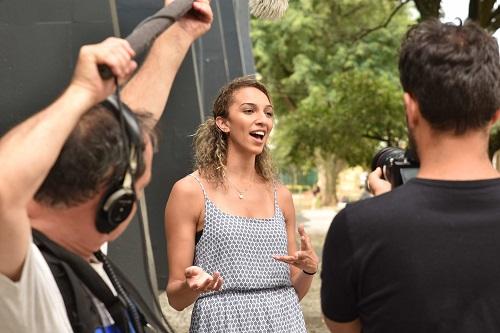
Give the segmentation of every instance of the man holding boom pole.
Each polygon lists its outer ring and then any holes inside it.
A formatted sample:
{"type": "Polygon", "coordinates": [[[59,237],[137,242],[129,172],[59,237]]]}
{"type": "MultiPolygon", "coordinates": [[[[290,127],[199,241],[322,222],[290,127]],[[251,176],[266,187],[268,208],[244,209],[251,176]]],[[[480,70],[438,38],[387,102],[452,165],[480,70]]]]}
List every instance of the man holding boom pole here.
{"type": "Polygon", "coordinates": [[[210,29],[213,16],[208,0],[196,0],[191,11],[158,37],[141,68],[124,87],[122,93],[123,101],[133,110],[143,110],[149,113],[121,112],[121,101],[100,103],[117,88],[113,81],[100,79],[97,65],[107,65],[119,82],[123,82],[135,71],[134,52],[126,41],[113,37],[99,44],[82,47],[71,83],[60,97],[48,107],[9,131],[0,141],[0,159],[3,165],[0,171],[0,332],[132,332],[165,331],[164,325],[144,303],[130,285],[99,251],[101,245],[120,236],[132,218],[135,210],[135,201],[149,181],[151,174],[153,127],[163,111],[175,75],[192,42],[210,29]]]}

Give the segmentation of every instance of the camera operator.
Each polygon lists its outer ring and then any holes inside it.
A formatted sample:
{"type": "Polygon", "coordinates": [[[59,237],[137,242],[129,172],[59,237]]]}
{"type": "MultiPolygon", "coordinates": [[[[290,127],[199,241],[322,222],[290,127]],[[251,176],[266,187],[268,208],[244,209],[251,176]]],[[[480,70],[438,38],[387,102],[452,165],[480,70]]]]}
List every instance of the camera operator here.
{"type": "Polygon", "coordinates": [[[127,41],[113,37],[99,44],[82,46],[71,82],[63,94],[47,108],[26,120],[8,132],[0,141],[0,256],[0,332],[149,332],[166,330],[163,324],[142,300],[131,284],[109,261],[99,250],[104,243],[120,236],[132,219],[135,208],[135,193],[138,197],[151,178],[153,127],[163,110],[173,80],[180,65],[192,42],[209,30],[212,20],[212,12],[208,0],[195,0],[192,10],[158,37],[154,43],[143,65],[127,84],[122,94],[124,101],[135,110],[144,110],[150,113],[119,112],[108,103],[100,103],[116,88],[112,79],[103,81],[98,73],[98,65],[107,65],[122,83],[137,67],[132,58],[134,53],[127,41]]]}
{"type": "Polygon", "coordinates": [[[411,28],[402,44],[399,60],[400,79],[404,90],[404,102],[409,135],[418,155],[420,166],[417,176],[391,191],[391,184],[381,179],[382,171],[379,167],[370,176],[369,183],[373,193],[382,195],[347,206],[335,216],[325,241],[323,255],[321,298],[326,323],[332,332],[500,332],[500,268],[498,256],[500,252],[500,174],[493,167],[487,152],[490,128],[500,116],[500,65],[498,43],[492,36],[471,21],[459,26],[428,20],[411,28]]]}

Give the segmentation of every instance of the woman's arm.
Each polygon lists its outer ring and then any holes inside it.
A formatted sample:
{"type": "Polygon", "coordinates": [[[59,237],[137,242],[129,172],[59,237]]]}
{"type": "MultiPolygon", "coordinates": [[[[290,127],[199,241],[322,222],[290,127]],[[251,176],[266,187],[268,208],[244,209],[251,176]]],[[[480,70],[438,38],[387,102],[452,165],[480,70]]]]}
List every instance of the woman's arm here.
{"type": "Polygon", "coordinates": [[[287,188],[283,186],[279,186],[278,191],[278,197],[279,203],[284,215],[286,224],[288,240],[288,256],[275,256],[276,259],[290,264],[291,277],[292,283],[300,300],[306,295],[311,285],[313,277],[318,268],[318,258],[311,244],[309,236],[306,233],[303,226],[299,226],[298,230],[300,237],[300,250],[297,252],[295,237],[296,224],[295,217],[295,212],[292,195],[287,188]]]}
{"type": "Polygon", "coordinates": [[[168,269],[169,277],[166,291],[170,306],[179,311],[193,303],[202,292],[221,289],[223,281],[219,273],[215,272],[211,275],[205,272],[199,267],[193,266],[195,243],[195,237],[198,221],[204,217],[204,197],[199,185],[190,177],[185,177],[175,184],[170,194],[165,211],[165,228],[167,244],[168,269]]]}

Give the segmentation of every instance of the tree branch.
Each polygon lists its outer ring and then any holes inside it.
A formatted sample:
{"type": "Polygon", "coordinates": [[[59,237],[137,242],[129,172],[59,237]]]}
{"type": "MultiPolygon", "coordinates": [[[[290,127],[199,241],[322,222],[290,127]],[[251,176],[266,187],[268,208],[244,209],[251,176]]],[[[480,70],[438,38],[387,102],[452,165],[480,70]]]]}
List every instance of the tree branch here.
{"type": "Polygon", "coordinates": [[[344,17],[348,17],[354,14],[365,6],[366,5],[362,4],[356,7],[354,7],[349,11],[348,12],[343,14],[344,17]]]}
{"type": "Polygon", "coordinates": [[[414,4],[415,2],[416,7],[419,12],[421,17],[420,17],[419,21],[424,20],[425,20],[432,17],[437,18],[439,17],[441,5],[441,0],[413,0],[414,4]]]}
{"type": "Polygon", "coordinates": [[[489,19],[489,24],[487,28],[491,31],[494,32],[500,28],[500,6],[496,8],[491,15],[489,19]]]}
{"type": "Polygon", "coordinates": [[[490,17],[490,20],[496,17],[496,16],[500,15],[500,4],[492,13],[490,17]]]}
{"type": "Polygon", "coordinates": [[[384,28],[386,28],[392,19],[395,15],[402,7],[408,3],[409,3],[409,0],[404,0],[394,9],[384,23],[381,24],[372,28],[368,29],[363,32],[357,37],[354,40],[354,42],[362,39],[368,35],[369,34],[377,30],[384,28]]]}
{"type": "Polygon", "coordinates": [[[390,140],[385,137],[381,136],[369,135],[370,134],[365,134],[361,136],[364,138],[375,140],[378,141],[387,142],[387,144],[390,140]]]}

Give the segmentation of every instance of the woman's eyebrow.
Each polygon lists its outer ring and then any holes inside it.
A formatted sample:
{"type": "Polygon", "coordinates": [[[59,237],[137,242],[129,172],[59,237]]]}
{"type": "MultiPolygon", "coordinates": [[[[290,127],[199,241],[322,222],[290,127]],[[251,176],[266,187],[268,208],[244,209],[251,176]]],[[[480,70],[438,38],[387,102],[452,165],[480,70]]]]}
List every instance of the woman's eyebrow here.
{"type": "MultiPolygon", "coordinates": [[[[254,107],[258,106],[254,103],[249,102],[245,102],[239,105],[241,106],[239,107],[247,105],[250,106],[254,107]]],[[[270,104],[266,105],[265,104],[264,108],[272,108],[274,107],[270,104]]]]}
{"type": "Polygon", "coordinates": [[[240,104],[240,106],[245,106],[246,105],[254,107],[256,106],[256,104],[248,102],[243,102],[245,103],[240,104]]]}

